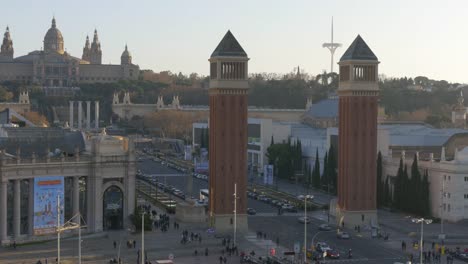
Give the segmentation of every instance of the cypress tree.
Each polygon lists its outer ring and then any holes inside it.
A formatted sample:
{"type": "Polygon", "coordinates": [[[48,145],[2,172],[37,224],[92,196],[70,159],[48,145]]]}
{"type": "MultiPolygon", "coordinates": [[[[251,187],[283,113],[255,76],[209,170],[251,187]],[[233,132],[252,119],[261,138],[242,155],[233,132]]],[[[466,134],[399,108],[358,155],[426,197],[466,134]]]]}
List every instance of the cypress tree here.
{"type": "Polygon", "coordinates": [[[384,201],[384,190],[383,186],[384,184],[382,180],[382,156],[380,151],[378,152],[377,163],[377,177],[376,181],[377,187],[376,185],[377,191],[377,205],[378,207],[383,205],[384,201]]]}
{"type": "Polygon", "coordinates": [[[201,129],[200,142],[200,148],[204,148],[205,146],[205,134],[204,136],[205,132],[205,129],[203,128],[201,129]]]}
{"type": "Polygon", "coordinates": [[[316,151],[316,156],[313,173],[313,186],[316,188],[320,188],[320,164],[318,152],[318,147],[316,151]]]}
{"type": "Polygon", "coordinates": [[[329,169],[328,170],[329,181],[333,189],[333,193],[336,194],[338,189],[337,172],[337,160],[335,151],[333,145],[330,145],[330,147],[328,153],[328,160],[327,164],[329,169]]]}
{"type": "Polygon", "coordinates": [[[399,167],[398,170],[394,185],[394,189],[393,198],[395,208],[400,209],[401,209],[401,203],[403,196],[403,161],[404,160],[400,159],[399,167]]]}
{"type": "Polygon", "coordinates": [[[326,191],[328,191],[329,179],[329,175],[328,170],[329,172],[328,163],[328,152],[326,152],[323,161],[324,159],[324,165],[323,173],[321,178],[322,184],[322,188],[326,191]]]}
{"type": "Polygon", "coordinates": [[[385,181],[384,188],[384,199],[383,204],[386,206],[391,206],[392,202],[392,199],[389,186],[389,177],[387,176],[385,181]]]}
{"type": "Polygon", "coordinates": [[[274,139],[272,134],[271,139],[271,141],[270,146],[274,145],[274,139]]]}
{"type": "Polygon", "coordinates": [[[422,209],[423,209],[422,212],[423,216],[427,217],[431,216],[430,199],[430,193],[429,186],[430,184],[428,180],[428,171],[426,170],[424,174],[424,176],[422,180],[422,195],[423,197],[422,202],[423,200],[422,209]]]}
{"type": "Polygon", "coordinates": [[[409,205],[409,201],[411,198],[411,191],[408,173],[407,166],[407,164],[405,164],[403,174],[403,188],[401,204],[402,206],[402,210],[407,211],[408,211],[410,207],[409,205]]]}
{"type": "Polygon", "coordinates": [[[418,166],[417,154],[414,155],[413,163],[411,169],[411,181],[410,179],[411,184],[409,186],[409,197],[408,203],[410,207],[410,211],[408,212],[414,213],[419,215],[423,215],[423,207],[424,200],[423,202],[424,197],[423,197],[421,192],[422,188],[421,189],[422,185],[421,177],[418,166]]]}

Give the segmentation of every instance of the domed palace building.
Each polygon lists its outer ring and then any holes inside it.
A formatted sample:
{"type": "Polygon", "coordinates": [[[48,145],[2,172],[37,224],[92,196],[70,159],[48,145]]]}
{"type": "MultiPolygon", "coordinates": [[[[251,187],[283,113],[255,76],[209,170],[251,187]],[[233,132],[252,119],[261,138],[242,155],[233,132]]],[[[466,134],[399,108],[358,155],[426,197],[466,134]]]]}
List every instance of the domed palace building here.
{"type": "Polygon", "coordinates": [[[137,79],[139,75],[139,66],[132,63],[132,57],[126,46],[122,54],[120,65],[108,64],[102,64],[102,51],[97,31],[95,29],[92,44],[87,36],[81,59],[73,56],[66,52],[64,46],[64,38],[57,26],[55,18],[53,17],[51,27],[45,35],[43,43],[43,49],[33,51],[26,55],[14,58],[14,50],[9,28],[7,26],[1,46],[0,53],[0,82],[7,81],[16,81],[28,84],[33,84],[51,87],[60,87],[75,86],[80,83],[109,82],[114,82],[124,79],[137,79]]]}

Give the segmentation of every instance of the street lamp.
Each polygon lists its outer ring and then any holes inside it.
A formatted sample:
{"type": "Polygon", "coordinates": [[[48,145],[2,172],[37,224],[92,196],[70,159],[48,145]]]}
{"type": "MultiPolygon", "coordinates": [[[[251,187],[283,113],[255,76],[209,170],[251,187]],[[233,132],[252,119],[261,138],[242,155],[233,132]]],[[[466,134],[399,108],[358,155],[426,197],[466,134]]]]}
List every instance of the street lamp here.
{"type": "Polygon", "coordinates": [[[313,198],[313,195],[304,195],[304,263],[307,263],[307,224],[308,220],[307,215],[307,199],[312,198],[313,198]]]}
{"type": "Polygon", "coordinates": [[[146,212],[143,209],[142,216],[142,246],[140,258],[141,258],[141,264],[144,264],[145,262],[144,245],[144,220],[146,212]]]}
{"type": "Polygon", "coordinates": [[[413,218],[412,221],[414,223],[421,223],[421,230],[420,247],[420,264],[424,263],[423,262],[423,229],[424,223],[426,224],[430,224],[432,223],[432,219],[418,218],[413,218]]]}

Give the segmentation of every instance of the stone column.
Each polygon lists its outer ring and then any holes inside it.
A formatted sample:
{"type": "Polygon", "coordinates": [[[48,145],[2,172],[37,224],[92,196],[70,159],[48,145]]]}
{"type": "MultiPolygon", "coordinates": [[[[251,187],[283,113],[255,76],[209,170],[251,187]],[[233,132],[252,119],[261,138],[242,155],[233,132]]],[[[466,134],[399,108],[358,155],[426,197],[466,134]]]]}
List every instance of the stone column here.
{"type": "Polygon", "coordinates": [[[99,101],[95,101],[95,129],[99,129],[99,101]]]}
{"type": "Polygon", "coordinates": [[[14,238],[16,239],[20,236],[21,226],[21,217],[20,212],[21,206],[20,208],[21,203],[20,198],[20,180],[14,180],[14,192],[13,213],[13,230],[14,238]]]}
{"type": "MultiPolygon", "coordinates": [[[[73,204],[73,216],[75,216],[79,211],[79,178],[80,177],[77,176],[73,177],[73,196],[72,200],[73,204]]],[[[80,218],[75,218],[75,223],[79,223],[80,218]]]]}
{"type": "Polygon", "coordinates": [[[29,236],[33,236],[34,215],[34,178],[30,178],[29,181],[29,197],[28,201],[29,205],[28,210],[28,232],[29,236]]]}
{"type": "Polygon", "coordinates": [[[82,128],[82,101],[78,101],[78,129],[81,130],[82,128]]]}
{"type": "Polygon", "coordinates": [[[90,123],[91,121],[91,104],[90,106],[91,102],[90,101],[86,101],[86,108],[87,106],[86,115],[86,128],[89,130],[91,127],[90,123]]]}
{"type": "Polygon", "coordinates": [[[74,119],[73,121],[74,117],[73,112],[74,101],[69,101],[69,125],[71,129],[74,127],[74,119]]]}
{"type": "Polygon", "coordinates": [[[8,181],[3,181],[1,182],[0,191],[0,240],[3,241],[7,239],[7,189],[8,181]]]}

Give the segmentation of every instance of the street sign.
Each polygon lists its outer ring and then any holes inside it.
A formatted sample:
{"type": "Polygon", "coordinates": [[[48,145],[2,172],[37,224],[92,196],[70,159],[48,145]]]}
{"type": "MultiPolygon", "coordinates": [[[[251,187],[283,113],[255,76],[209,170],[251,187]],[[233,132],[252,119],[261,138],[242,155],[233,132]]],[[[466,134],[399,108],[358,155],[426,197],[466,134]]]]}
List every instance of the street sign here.
{"type": "Polygon", "coordinates": [[[295,254],[300,253],[300,242],[295,242],[294,245],[294,252],[297,253],[295,254]]]}
{"type": "Polygon", "coordinates": [[[172,254],[173,253],[169,254],[168,258],[170,259],[168,260],[173,260],[174,259],[174,255],[172,254]]]}

